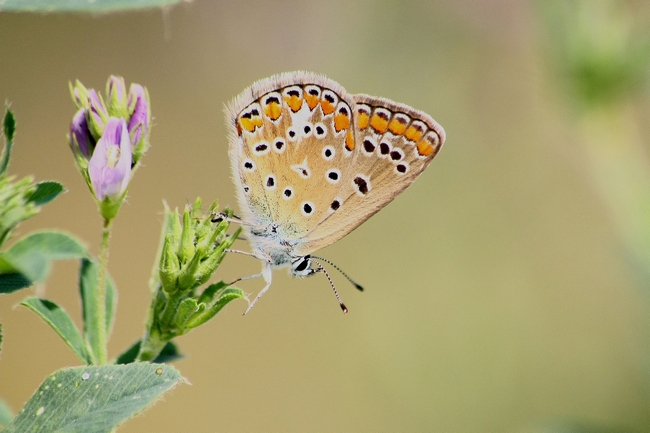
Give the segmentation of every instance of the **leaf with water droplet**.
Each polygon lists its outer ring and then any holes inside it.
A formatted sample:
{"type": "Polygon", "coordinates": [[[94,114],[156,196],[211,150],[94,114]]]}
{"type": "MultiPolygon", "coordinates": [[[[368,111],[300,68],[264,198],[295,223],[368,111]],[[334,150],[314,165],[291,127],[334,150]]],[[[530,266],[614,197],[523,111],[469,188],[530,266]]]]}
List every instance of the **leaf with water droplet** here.
{"type": "Polygon", "coordinates": [[[38,433],[61,431],[72,433],[100,433],[109,432],[115,427],[143,410],[157,400],[162,394],[175,386],[183,380],[179,372],[170,365],[142,363],[135,363],[126,365],[111,365],[78,367],[59,370],[45,380],[27,403],[23,409],[5,429],[3,433],[31,432],[38,433]]]}

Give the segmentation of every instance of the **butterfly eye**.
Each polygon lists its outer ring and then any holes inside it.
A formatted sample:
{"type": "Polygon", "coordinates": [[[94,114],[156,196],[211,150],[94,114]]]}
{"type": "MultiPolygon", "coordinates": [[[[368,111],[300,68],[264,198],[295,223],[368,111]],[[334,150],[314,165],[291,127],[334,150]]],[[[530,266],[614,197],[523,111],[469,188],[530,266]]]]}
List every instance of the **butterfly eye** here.
{"type": "Polygon", "coordinates": [[[283,190],[283,194],[282,195],[285,200],[289,200],[293,195],[293,189],[292,187],[288,187],[283,190]]]}
{"type": "Polygon", "coordinates": [[[256,168],[255,162],[249,159],[245,159],[247,160],[244,160],[242,165],[244,170],[248,172],[253,172],[257,169],[256,168]]]}
{"type": "Polygon", "coordinates": [[[322,151],[322,155],[325,160],[331,160],[335,157],[336,153],[334,147],[330,146],[325,146],[322,151]]]}
{"type": "Polygon", "coordinates": [[[304,216],[308,216],[312,214],[314,211],[314,204],[311,202],[304,202],[302,205],[302,213],[304,216]]]}
{"type": "Polygon", "coordinates": [[[341,175],[341,174],[340,170],[336,169],[331,169],[327,171],[326,176],[327,181],[332,184],[335,184],[339,182],[341,175]]]}

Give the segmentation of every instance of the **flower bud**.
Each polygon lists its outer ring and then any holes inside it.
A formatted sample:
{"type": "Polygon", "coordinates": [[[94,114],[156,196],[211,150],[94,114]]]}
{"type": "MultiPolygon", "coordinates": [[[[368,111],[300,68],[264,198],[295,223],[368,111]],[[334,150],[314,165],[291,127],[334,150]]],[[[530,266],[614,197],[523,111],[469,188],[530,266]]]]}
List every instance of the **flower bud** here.
{"type": "Polygon", "coordinates": [[[123,77],[111,76],[107,83],[107,96],[108,94],[107,108],[108,114],[113,117],[120,117],[128,120],[128,112],[126,88],[123,77]]]}
{"type": "Polygon", "coordinates": [[[121,118],[110,117],[108,121],[103,135],[97,144],[89,163],[88,172],[96,198],[102,202],[107,198],[114,202],[122,199],[125,193],[130,179],[132,158],[131,153],[131,145],[125,120],[121,118]]]}
{"type": "Polygon", "coordinates": [[[95,140],[99,140],[104,133],[104,130],[109,117],[103,101],[94,89],[89,90],[89,109],[87,112],[87,117],[90,131],[95,140]]]}
{"type": "Polygon", "coordinates": [[[88,161],[91,157],[95,146],[95,141],[92,137],[89,130],[86,115],[86,109],[81,108],[75,115],[71,124],[70,127],[69,143],[76,158],[81,157],[88,161]]]}
{"type": "Polygon", "coordinates": [[[128,128],[134,148],[134,163],[137,163],[141,156],[145,153],[149,146],[149,133],[151,116],[149,98],[147,90],[143,86],[136,84],[131,84],[128,100],[128,112],[130,116],[128,124],[128,128]]]}
{"type": "Polygon", "coordinates": [[[88,91],[78,79],[73,87],[71,82],[69,83],[69,87],[72,98],[75,104],[78,109],[87,108],[89,104],[89,96],[88,91]]]}

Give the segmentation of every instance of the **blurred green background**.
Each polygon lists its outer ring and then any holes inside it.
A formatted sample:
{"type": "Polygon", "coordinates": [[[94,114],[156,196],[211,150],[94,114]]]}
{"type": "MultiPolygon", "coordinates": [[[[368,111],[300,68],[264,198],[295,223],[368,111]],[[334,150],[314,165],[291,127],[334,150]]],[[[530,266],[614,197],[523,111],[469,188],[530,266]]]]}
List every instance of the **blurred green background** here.
{"type": "MultiPolygon", "coordinates": [[[[430,168],[401,196],[356,231],[319,253],[337,263],[367,288],[360,294],[338,275],[333,276],[351,314],[343,317],[324,277],[292,281],[284,271],[276,272],[272,289],[246,318],[244,301],[234,302],[214,321],[177,341],[187,357],[176,364],[191,384],[178,387],[146,413],[127,423],[119,432],[161,431],[294,432],[650,432],[650,351],[648,327],[648,270],[643,218],[625,207],[650,209],[639,195],[647,195],[650,106],[642,62],[635,82],[618,90],[621,96],[594,103],[576,88],[571,61],[584,52],[562,30],[593,32],[608,41],[607,20],[620,15],[555,8],[548,2],[513,2],[508,0],[223,2],[201,0],[162,10],[108,15],[32,14],[0,13],[0,100],[10,101],[19,125],[10,173],[60,181],[70,190],[19,229],[22,235],[34,229],[60,227],[83,238],[96,254],[101,230],[96,208],[75,166],[65,138],[74,110],[67,83],[78,78],[87,86],[102,89],[110,73],[149,87],[154,119],[151,148],[130,187],[129,198],[115,223],[109,268],[121,296],[109,356],[115,356],[141,336],[149,301],[147,283],[158,242],[163,199],[180,208],[197,196],[234,206],[222,105],[254,81],[282,71],[301,69],[324,73],[353,93],[368,93],[406,103],[430,114],[447,129],[448,142],[430,168]]],[[[0,318],[5,336],[0,362],[0,395],[17,411],[51,371],[79,363],[52,330],[25,308],[14,308],[27,292],[0,297],[0,318]]],[[[77,262],[57,263],[50,280],[32,290],[59,303],[78,319],[77,262]]],[[[261,264],[250,258],[229,255],[216,276],[227,280],[257,272],[261,264]]],[[[647,11],[640,2],[625,2],[623,19],[640,28],[647,11]]],[[[258,293],[261,280],[240,285],[249,293],[258,293]]],[[[607,65],[611,57],[595,55],[607,65]]],[[[642,48],[633,58],[644,60],[642,48]]]]}

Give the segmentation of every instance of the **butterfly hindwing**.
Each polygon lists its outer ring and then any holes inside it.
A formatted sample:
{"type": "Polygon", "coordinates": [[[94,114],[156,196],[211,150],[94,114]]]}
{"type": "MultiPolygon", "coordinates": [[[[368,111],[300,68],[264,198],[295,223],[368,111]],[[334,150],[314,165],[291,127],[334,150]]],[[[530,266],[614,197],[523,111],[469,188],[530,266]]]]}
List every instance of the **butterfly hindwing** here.
{"type": "Polygon", "coordinates": [[[332,243],[346,235],[377,212],[396,197],[418,177],[438,153],[445,139],[445,131],[430,116],[403,104],[396,103],[387,99],[360,94],[352,96],[355,102],[353,113],[355,131],[353,157],[348,166],[344,177],[346,181],[339,194],[344,200],[339,212],[331,215],[314,228],[305,238],[299,249],[298,254],[307,254],[332,243]]]}

